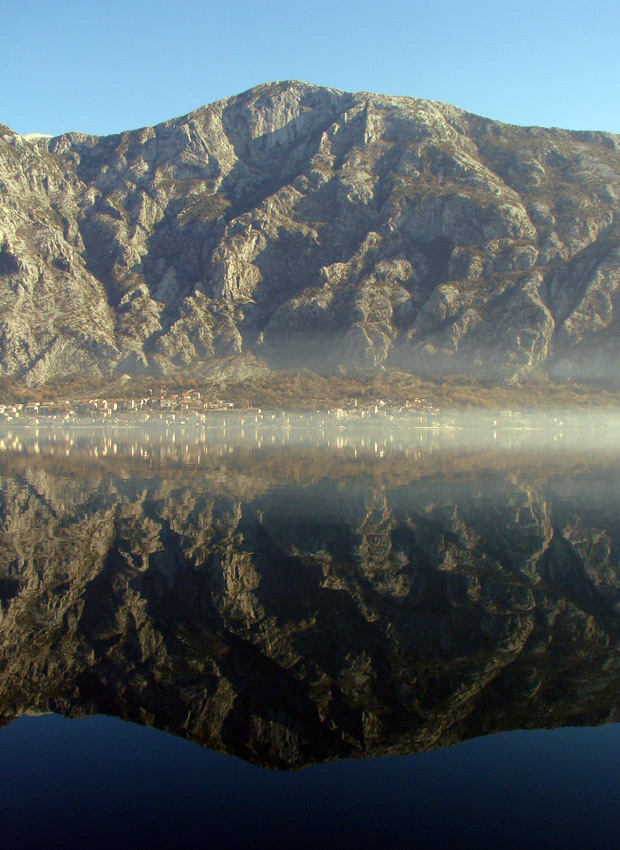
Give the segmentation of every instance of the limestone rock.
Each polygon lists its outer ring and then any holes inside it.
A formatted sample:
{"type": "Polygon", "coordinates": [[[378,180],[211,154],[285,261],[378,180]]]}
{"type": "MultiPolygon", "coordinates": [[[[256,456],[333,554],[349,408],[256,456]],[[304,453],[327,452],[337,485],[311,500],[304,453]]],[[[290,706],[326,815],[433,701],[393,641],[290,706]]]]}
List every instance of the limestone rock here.
{"type": "Polygon", "coordinates": [[[618,381],[618,282],[620,278],[620,139],[610,134],[514,127],[478,117],[448,105],[410,98],[344,92],[293,82],[267,84],[159,125],[104,138],[71,133],[52,139],[39,135],[25,138],[0,125],[0,374],[37,384],[72,373],[102,375],[141,371],[162,374],[185,368],[214,376],[232,356],[278,368],[303,366],[322,371],[395,368],[424,373],[461,373],[515,381],[535,371],[584,380],[618,381]]]}

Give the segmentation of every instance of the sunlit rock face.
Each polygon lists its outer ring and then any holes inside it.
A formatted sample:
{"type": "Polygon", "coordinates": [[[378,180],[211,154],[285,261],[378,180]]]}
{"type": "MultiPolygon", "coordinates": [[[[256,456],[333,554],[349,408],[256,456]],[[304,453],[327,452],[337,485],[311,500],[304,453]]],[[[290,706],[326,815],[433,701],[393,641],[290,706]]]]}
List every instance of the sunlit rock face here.
{"type": "Polygon", "coordinates": [[[6,722],[26,711],[57,711],[72,717],[104,712],[160,728],[269,767],[296,768],[316,761],[425,750],[491,731],[618,721],[620,648],[619,495],[612,463],[587,464],[583,454],[564,455],[552,463],[526,451],[506,459],[486,453],[385,454],[342,451],[330,457],[312,450],[203,453],[200,465],[180,459],[158,463],[150,440],[147,457],[121,448],[113,455],[61,451],[0,455],[0,716],[6,722]]]}
{"type": "Polygon", "coordinates": [[[608,134],[520,128],[477,117],[451,106],[417,99],[344,92],[293,82],[267,84],[156,126],[108,137],[69,134],[29,141],[0,124],[0,371],[35,384],[66,374],[165,374],[189,368],[215,375],[235,361],[246,377],[264,368],[304,366],[319,370],[371,371],[390,367],[418,373],[465,373],[509,382],[542,370],[560,378],[615,380],[618,351],[617,291],[620,278],[620,154],[618,137],[608,134]]]}

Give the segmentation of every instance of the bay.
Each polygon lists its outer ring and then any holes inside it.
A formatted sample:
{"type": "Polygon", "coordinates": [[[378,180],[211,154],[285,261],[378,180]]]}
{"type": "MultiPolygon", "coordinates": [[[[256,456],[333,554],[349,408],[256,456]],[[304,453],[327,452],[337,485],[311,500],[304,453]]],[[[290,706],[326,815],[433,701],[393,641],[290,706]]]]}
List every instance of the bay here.
{"type": "Polygon", "coordinates": [[[326,417],[214,421],[205,427],[3,428],[0,440],[0,819],[11,846],[50,846],[62,832],[66,846],[168,846],[173,839],[188,846],[289,846],[402,846],[611,847],[618,832],[616,814],[620,643],[620,510],[618,429],[611,414],[586,419],[566,414],[444,417],[428,428],[395,417],[351,426],[326,417]]]}

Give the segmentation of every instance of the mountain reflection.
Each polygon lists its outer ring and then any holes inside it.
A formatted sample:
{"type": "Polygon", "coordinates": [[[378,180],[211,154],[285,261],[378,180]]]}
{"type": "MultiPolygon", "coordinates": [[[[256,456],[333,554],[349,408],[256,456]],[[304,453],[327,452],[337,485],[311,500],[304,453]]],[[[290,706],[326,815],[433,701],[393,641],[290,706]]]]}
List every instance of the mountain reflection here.
{"type": "Polygon", "coordinates": [[[513,435],[501,445],[450,436],[378,443],[315,447],[309,442],[287,448],[148,432],[5,432],[0,458],[0,713],[5,723],[26,711],[55,711],[72,717],[103,712],[159,728],[269,767],[294,768],[322,760],[413,752],[500,730],[599,723],[619,719],[620,613],[620,497],[614,441],[596,440],[596,450],[579,435],[566,449],[557,448],[557,428],[536,441],[513,435]]]}

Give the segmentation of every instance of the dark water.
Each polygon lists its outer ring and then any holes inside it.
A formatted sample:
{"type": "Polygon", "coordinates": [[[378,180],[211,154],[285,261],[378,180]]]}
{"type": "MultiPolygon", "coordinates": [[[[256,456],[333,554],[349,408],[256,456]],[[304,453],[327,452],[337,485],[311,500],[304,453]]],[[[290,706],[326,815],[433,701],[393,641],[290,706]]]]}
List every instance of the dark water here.
{"type": "Polygon", "coordinates": [[[71,721],[53,715],[19,719],[0,733],[0,827],[5,847],[129,848],[198,847],[325,847],[515,848],[617,848],[620,831],[620,726],[614,725],[597,728],[503,733],[462,743],[448,749],[408,756],[330,763],[292,773],[266,771],[235,758],[208,751],[164,733],[102,717],[71,721]]]}
{"type": "Polygon", "coordinates": [[[228,432],[135,430],[5,431],[0,437],[0,754],[0,827],[9,847],[267,846],[616,847],[618,833],[620,682],[620,450],[614,429],[557,421],[538,431],[527,426],[402,430],[294,430],[228,428],[228,432]]]}

